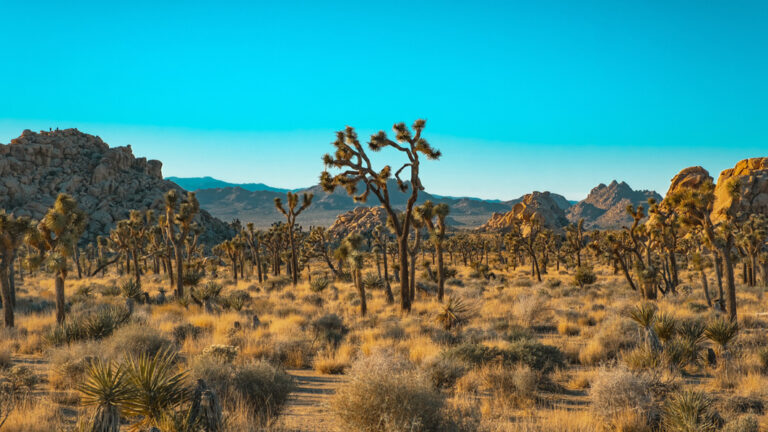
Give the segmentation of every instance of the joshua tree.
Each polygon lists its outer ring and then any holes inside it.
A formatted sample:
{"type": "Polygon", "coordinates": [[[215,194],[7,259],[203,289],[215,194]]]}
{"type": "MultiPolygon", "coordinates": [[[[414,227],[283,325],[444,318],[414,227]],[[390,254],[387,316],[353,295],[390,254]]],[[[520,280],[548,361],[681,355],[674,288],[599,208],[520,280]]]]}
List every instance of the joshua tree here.
{"type": "Polygon", "coordinates": [[[365,286],[362,282],[361,272],[364,262],[364,258],[360,250],[364,240],[361,234],[355,232],[345,238],[335,253],[336,258],[349,264],[353,283],[359,294],[361,304],[360,305],[361,316],[365,316],[367,312],[367,303],[366,299],[365,286]]]}
{"type": "Polygon", "coordinates": [[[581,251],[584,247],[584,230],[583,232],[584,219],[582,218],[575,224],[569,224],[566,228],[566,243],[576,258],[576,262],[577,268],[581,266],[581,251]]]}
{"type": "Polygon", "coordinates": [[[46,214],[37,226],[37,230],[30,233],[27,242],[41,253],[36,260],[36,264],[40,264],[44,258],[55,273],[55,289],[56,295],[57,321],[60,325],[65,320],[65,300],[64,285],[68,271],[68,258],[71,258],[72,253],[86,226],[86,214],[78,208],[76,201],[70,196],[66,194],[59,194],[53,206],[46,214]]]}
{"type": "Polygon", "coordinates": [[[521,246],[527,252],[531,259],[531,276],[535,276],[540,283],[542,280],[539,265],[539,261],[537,257],[537,241],[538,237],[542,232],[542,226],[538,219],[534,218],[524,226],[521,222],[515,223],[510,227],[510,231],[507,235],[507,241],[515,246],[521,246]]]}
{"type": "Polygon", "coordinates": [[[238,263],[239,263],[245,248],[245,242],[238,235],[236,237],[230,240],[226,240],[215,247],[215,251],[227,257],[232,267],[232,273],[235,285],[237,285],[238,277],[238,263]]]}
{"type": "Polygon", "coordinates": [[[179,203],[178,192],[174,189],[170,189],[165,196],[165,230],[166,236],[173,248],[177,275],[176,278],[176,296],[181,299],[184,295],[184,277],[183,254],[185,242],[195,226],[194,219],[195,215],[199,212],[199,202],[193,192],[188,192],[186,199],[179,203]]]}
{"type": "Polygon", "coordinates": [[[279,197],[275,197],[275,206],[285,216],[287,221],[291,258],[291,274],[294,287],[298,281],[299,270],[294,235],[294,229],[296,218],[300,213],[310,206],[313,198],[313,194],[304,193],[302,197],[302,205],[297,208],[298,202],[298,195],[288,191],[287,196],[287,208],[284,208],[282,201],[279,197]]]}
{"type": "Polygon", "coordinates": [[[677,215],[666,207],[661,205],[652,197],[649,201],[649,219],[647,224],[652,243],[658,250],[660,259],[662,266],[662,274],[666,288],[665,292],[674,292],[679,283],[678,267],[676,255],[680,238],[680,224],[677,215]]]}
{"type": "MultiPolygon", "coordinates": [[[[714,205],[714,184],[710,178],[696,188],[686,187],[674,192],[665,198],[669,204],[680,217],[683,224],[692,227],[698,227],[707,241],[713,248],[719,261],[723,263],[725,268],[727,289],[727,307],[730,318],[735,321],[737,316],[736,303],[735,283],[731,253],[734,243],[734,235],[731,222],[727,220],[716,227],[713,223],[710,216],[714,205]]],[[[738,192],[738,182],[732,186],[732,193],[738,192]]]]}
{"type": "Polygon", "coordinates": [[[13,263],[14,259],[26,236],[32,228],[32,224],[29,218],[23,217],[17,218],[0,209],[0,282],[2,303],[4,311],[4,325],[7,327],[14,327],[14,317],[15,297],[13,281],[13,276],[14,270],[13,263]]]}
{"type": "Polygon", "coordinates": [[[444,295],[444,275],[443,252],[443,246],[445,239],[446,222],[445,220],[450,210],[448,204],[442,204],[434,205],[431,201],[427,201],[421,206],[416,208],[416,216],[423,221],[430,233],[431,240],[435,247],[437,266],[438,296],[438,301],[442,302],[444,295]]]}
{"type": "Polygon", "coordinates": [[[394,303],[394,299],[389,280],[389,276],[387,252],[387,248],[389,236],[382,225],[377,225],[372,232],[372,237],[374,242],[377,246],[382,256],[383,266],[383,280],[387,303],[391,304],[394,303]]]}
{"type": "Polygon", "coordinates": [[[416,120],[412,127],[415,133],[411,133],[404,123],[395,124],[393,128],[396,134],[395,141],[389,139],[383,131],[371,136],[368,146],[370,150],[376,152],[388,146],[407,155],[407,161],[393,173],[401,191],[406,192],[409,186],[411,191],[405,206],[405,217],[401,220],[392,204],[388,182],[393,170],[388,164],[379,171],[374,170],[368,155],[360,142],[354,129],[348,126],[344,131],[337,132],[337,139],[333,144],[336,150],[334,154],[325,154],[322,159],[327,169],[335,168],[343,171],[333,176],[326,170],[321,175],[321,184],[325,190],[331,192],[338,186],[344,187],[349,195],[353,195],[357,202],[365,202],[371,192],[376,196],[393,222],[394,231],[397,239],[401,290],[401,309],[410,312],[411,306],[408,271],[408,256],[407,252],[413,208],[417,200],[419,191],[424,190],[420,177],[420,154],[430,159],[438,159],[442,154],[421,137],[425,124],[425,120],[416,120]],[[399,177],[406,168],[410,170],[410,180],[408,184],[399,177]],[[361,182],[364,189],[361,193],[357,194],[361,182]]]}
{"type": "Polygon", "coordinates": [[[327,233],[325,227],[312,227],[305,241],[306,252],[310,258],[313,257],[319,257],[323,259],[335,277],[339,277],[340,273],[333,264],[329,251],[331,247],[330,242],[327,238],[327,233]]]}
{"type": "Polygon", "coordinates": [[[253,222],[249,222],[246,226],[246,230],[243,231],[245,240],[248,245],[251,252],[254,266],[256,266],[259,283],[263,283],[263,278],[260,253],[260,238],[263,232],[255,230],[253,222]]]}
{"type": "Polygon", "coordinates": [[[737,236],[737,243],[744,254],[748,264],[746,274],[747,284],[750,286],[756,286],[756,277],[758,265],[758,257],[765,247],[768,236],[768,217],[761,214],[751,214],[747,220],[740,225],[740,230],[737,236]]]}

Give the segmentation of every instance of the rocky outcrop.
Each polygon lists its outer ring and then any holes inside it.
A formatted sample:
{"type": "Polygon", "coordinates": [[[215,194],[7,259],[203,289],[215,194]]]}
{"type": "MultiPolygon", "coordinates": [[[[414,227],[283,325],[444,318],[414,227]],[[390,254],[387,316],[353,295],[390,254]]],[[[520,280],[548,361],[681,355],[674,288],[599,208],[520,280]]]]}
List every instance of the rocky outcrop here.
{"type": "Polygon", "coordinates": [[[585,227],[591,229],[619,229],[632,223],[632,217],[627,214],[626,209],[628,205],[636,206],[641,205],[648,209],[648,200],[652,198],[659,201],[663,198],[654,191],[643,190],[635,191],[627,183],[614,180],[609,185],[601,184],[591,190],[587,198],[572,206],[567,211],[567,217],[570,222],[574,223],[583,218],[585,227]]]}
{"type": "Polygon", "coordinates": [[[674,192],[679,190],[682,188],[697,188],[707,181],[712,179],[712,178],[707,170],[700,166],[696,166],[692,167],[689,167],[682,170],[671,180],[670,186],[665,196],[669,196],[674,192]]]}
{"type": "MultiPolygon", "coordinates": [[[[0,146],[0,207],[11,213],[40,219],[54,202],[58,193],[67,193],[73,196],[90,219],[83,237],[84,241],[92,241],[96,236],[108,233],[117,220],[126,218],[131,209],[150,209],[164,210],[164,194],[171,189],[183,190],[175,184],[162,178],[162,162],[134,157],[130,146],[111,148],[99,137],[83,133],[74,128],[36,133],[26,130],[9,144],[0,146]]],[[[224,239],[231,234],[228,226],[202,210],[197,220],[206,230],[201,240],[208,244],[224,239]]]]}
{"type": "Polygon", "coordinates": [[[336,240],[340,240],[352,233],[360,233],[365,235],[371,233],[375,227],[386,223],[387,218],[387,214],[383,207],[359,207],[344,213],[338,216],[335,221],[328,229],[329,236],[336,240]]]}
{"type": "Polygon", "coordinates": [[[715,200],[711,217],[714,223],[722,221],[730,216],[738,221],[746,218],[749,214],[756,213],[768,215],[768,157],[747,159],[740,161],[733,168],[722,171],[717,181],[715,189],[715,200]]]}
{"type": "Polygon", "coordinates": [[[511,210],[505,213],[494,213],[486,223],[479,228],[482,230],[506,230],[514,224],[521,223],[525,225],[535,220],[539,221],[541,225],[550,229],[559,230],[568,224],[565,212],[549,192],[534,192],[524,196],[521,201],[514,205],[511,210]]]}

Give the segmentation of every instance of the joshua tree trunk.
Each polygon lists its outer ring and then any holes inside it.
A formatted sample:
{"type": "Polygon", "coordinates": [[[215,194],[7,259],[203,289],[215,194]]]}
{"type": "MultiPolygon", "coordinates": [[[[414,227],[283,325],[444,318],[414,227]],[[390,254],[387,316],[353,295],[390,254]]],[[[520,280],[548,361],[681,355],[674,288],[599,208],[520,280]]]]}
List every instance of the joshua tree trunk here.
{"type": "Polygon", "coordinates": [[[722,306],[724,302],[724,293],[722,279],[722,261],[720,255],[717,253],[715,253],[715,260],[714,267],[716,275],[719,292],[719,296],[718,303],[722,306]]]}
{"type": "Polygon", "coordinates": [[[134,274],[135,283],[137,287],[141,288],[141,270],[139,264],[137,253],[134,251],[132,254],[133,258],[134,274]]]}
{"type": "Polygon", "coordinates": [[[726,249],[723,254],[726,274],[727,290],[727,309],[729,316],[732,321],[735,321],[737,317],[737,309],[736,298],[735,281],[732,261],[730,255],[726,249]]]}
{"type": "Polygon", "coordinates": [[[442,241],[436,241],[436,252],[438,288],[438,301],[442,302],[444,297],[444,269],[443,258],[442,241]]]}
{"type": "MultiPolygon", "coordinates": [[[[13,308],[17,307],[16,306],[16,289],[15,285],[14,268],[14,264],[16,260],[16,253],[12,252],[9,260],[9,264],[8,279],[10,290],[10,303],[13,308]]],[[[21,279],[22,275],[21,261],[19,262],[19,273],[21,279]]]]}
{"type": "Polygon", "coordinates": [[[411,304],[409,287],[408,254],[407,240],[408,242],[407,230],[405,235],[398,236],[399,266],[399,272],[401,293],[401,306],[402,310],[409,312],[411,308],[411,304]]]}
{"type": "Polygon", "coordinates": [[[703,268],[702,268],[700,269],[699,269],[702,286],[703,290],[704,290],[705,298],[709,307],[712,307],[712,303],[709,291],[707,278],[705,272],[703,268]]]}
{"type": "Polygon", "coordinates": [[[232,271],[235,285],[237,285],[238,281],[238,275],[237,262],[235,258],[231,259],[232,265],[232,271]]]}
{"type": "Polygon", "coordinates": [[[367,310],[367,305],[365,289],[364,285],[361,282],[361,275],[359,269],[356,268],[352,270],[353,274],[354,283],[356,287],[359,294],[360,300],[361,301],[360,308],[361,316],[366,316],[367,310]]]}
{"type": "Polygon", "coordinates": [[[57,271],[55,278],[56,311],[57,323],[59,324],[63,324],[65,317],[65,296],[64,287],[66,275],[65,271],[57,271]]]}
{"type": "Polygon", "coordinates": [[[409,274],[410,280],[409,279],[410,298],[411,302],[413,302],[415,298],[415,274],[416,256],[416,252],[410,256],[410,276],[409,274]]]}
{"type": "Polygon", "coordinates": [[[176,298],[184,298],[183,273],[183,263],[182,250],[181,245],[178,246],[174,245],[174,249],[176,270],[176,298]]]}
{"type": "Polygon", "coordinates": [[[4,314],[4,323],[5,327],[14,327],[14,308],[11,296],[11,290],[7,263],[4,262],[0,267],[0,285],[2,298],[2,302],[4,314]]]}
{"type": "Polygon", "coordinates": [[[293,227],[289,225],[289,237],[291,252],[291,270],[292,282],[295,287],[298,282],[298,270],[297,272],[298,264],[296,254],[295,242],[294,237],[293,227]]]}
{"type": "Polygon", "coordinates": [[[394,298],[389,281],[388,264],[387,254],[385,250],[383,254],[383,260],[384,282],[386,299],[388,304],[394,303],[394,298]]]}

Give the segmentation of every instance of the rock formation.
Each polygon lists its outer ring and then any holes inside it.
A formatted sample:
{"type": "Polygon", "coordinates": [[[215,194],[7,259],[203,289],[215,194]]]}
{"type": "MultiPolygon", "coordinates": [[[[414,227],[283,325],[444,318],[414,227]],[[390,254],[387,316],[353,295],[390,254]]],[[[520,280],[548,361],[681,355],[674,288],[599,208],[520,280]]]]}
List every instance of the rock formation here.
{"type": "Polygon", "coordinates": [[[729,215],[738,221],[743,219],[752,213],[757,213],[768,215],[768,157],[746,159],[738,162],[734,168],[722,171],[717,181],[715,189],[715,200],[711,217],[714,223],[725,220],[729,215]]]}
{"type": "Polygon", "coordinates": [[[494,213],[486,223],[479,228],[482,230],[504,230],[516,223],[528,223],[535,219],[539,220],[543,226],[551,229],[558,230],[567,225],[568,221],[566,217],[563,209],[552,196],[549,192],[534,192],[524,196],[521,201],[514,205],[510,211],[506,213],[494,213]]]}
{"type": "MultiPolygon", "coordinates": [[[[98,235],[106,235],[118,220],[127,218],[130,210],[152,208],[159,212],[164,211],[164,193],[171,189],[182,190],[178,185],[162,179],[162,162],[134,157],[130,146],[111,148],[98,137],[80,132],[76,128],[36,133],[26,130],[9,144],[0,146],[0,207],[11,213],[40,219],[54,202],[59,193],[69,193],[90,218],[83,239],[90,242],[98,235]]],[[[231,234],[227,225],[202,210],[197,220],[206,230],[200,239],[205,243],[217,242],[231,234]]]]}
{"type": "Polygon", "coordinates": [[[368,234],[377,226],[386,224],[387,214],[383,207],[378,207],[357,207],[338,216],[335,221],[328,229],[329,236],[336,240],[340,240],[352,233],[368,234]]]}
{"type": "Polygon", "coordinates": [[[609,185],[601,184],[591,190],[587,198],[572,206],[567,211],[567,217],[570,222],[576,223],[582,217],[585,221],[585,227],[589,229],[619,229],[632,223],[632,217],[626,213],[627,206],[631,204],[635,206],[641,205],[647,209],[649,197],[659,201],[663,198],[654,191],[643,190],[635,191],[625,182],[618,182],[614,180],[609,185]]]}

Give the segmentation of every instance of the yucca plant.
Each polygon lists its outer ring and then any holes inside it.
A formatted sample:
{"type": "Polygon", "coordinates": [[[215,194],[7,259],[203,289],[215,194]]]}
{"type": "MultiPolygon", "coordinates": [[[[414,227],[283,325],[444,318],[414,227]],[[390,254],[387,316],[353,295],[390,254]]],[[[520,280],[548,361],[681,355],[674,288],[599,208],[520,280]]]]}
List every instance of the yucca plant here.
{"type": "Polygon", "coordinates": [[[711,408],[712,404],[711,400],[701,392],[693,391],[683,391],[673,395],[668,399],[664,411],[663,421],[664,431],[671,432],[715,432],[718,428],[715,416],[711,408]]]}
{"type": "Polygon", "coordinates": [[[719,352],[721,355],[727,352],[728,347],[730,343],[736,336],[738,332],[738,323],[720,317],[709,323],[704,330],[704,336],[716,344],[719,352]]]}
{"type": "Polygon", "coordinates": [[[318,277],[313,279],[310,283],[310,290],[313,292],[318,293],[322,292],[329,286],[330,282],[327,278],[323,277],[318,277]]]}
{"type": "Polygon", "coordinates": [[[725,317],[720,317],[709,323],[704,331],[705,337],[716,344],[717,352],[719,357],[723,364],[723,370],[727,376],[728,372],[727,363],[729,356],[729,346],[731,342],[736,336],[738,332],[738,323],[724,318],[725,317]]]}
{"type": "Polygon", "coordinates": [[[367,290],[373,290],[381,288],[384,286],[384,282],[382,278],[377,275],[373,273],[367,273],[362,279],[362,283],[367,290]]]}
{"type": "Polygon", "coordinates": [[[685,320],[677,324],[677,328],[679,347],[683,352],[680,355],[684,358],[685,364],[697,364],[701,359],[700,354],[703,348],[704,334],[705,326],[701,321],[695,320],[685,320]]]}
{"type": "Polygon", "coordinates": [[[111,362],[105,362],[99,358],[88,364],[85,376],[85,382],[78,388],[82,395],[81,403],[86,406],[95,406],[96,410],[88,428],[89,432],[118,432],[120,427],[120,406],[130,399],[131,393],[126,377],[125,370],[111,362]]]}
{"type": "Polygon", "coordinates": [[[135,416],[139,416],[143,419],[136,425],[136,429],[143,427],[156,426],[158,421],[169,411],[173,409],[185,400],[188,392],[184,385],[184,381],[187,375],[185,371],[179,372],[175,371],[176,363],[176,353],[169,349],[154,356],[144,354],[136,358],[131,356],[126,359],[126,374],[128,383],[132,390],[129,397],[122,405],[124,414],[135,416]]]}
{"type": "Polygon", "coordinates": [[[677,322],[674,317],[666,313],[661,312],[656,314],[655,321],[653,325],[653,328],[660,341],[666,344],[675,336],[677,329],[677,322]]]}
{"type": "Polygon", "coordinates": [[[136,283],[134,279],[128,279],[120,285],[120,289],[121,293],[125,298],[138,302],[142,302],[143,293],[140,286],[136,283]]]}
{"type": "Polygon", "coordinates": [[[655,321],[657,310],[656,306],[651,303],[643,303],[629,310],[628,316],[640,326],[644,330],[645,342],[655,351],[661,351],[661,345],[658,337],[653,327],[655,321]]]}
{"type": "Polygon", "coordinates": [[[460,298],[454,297],[450,297],[436,318],[437,322],[443,326],[447,330],[459,328],[468,322],[472,313],[472,308],[463,302],[460,298]]]}

